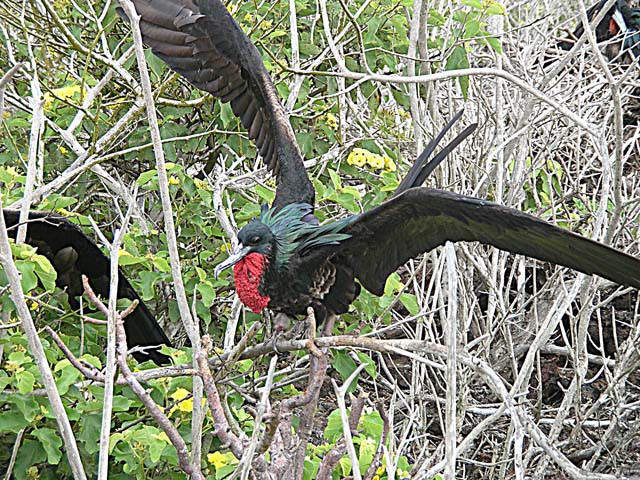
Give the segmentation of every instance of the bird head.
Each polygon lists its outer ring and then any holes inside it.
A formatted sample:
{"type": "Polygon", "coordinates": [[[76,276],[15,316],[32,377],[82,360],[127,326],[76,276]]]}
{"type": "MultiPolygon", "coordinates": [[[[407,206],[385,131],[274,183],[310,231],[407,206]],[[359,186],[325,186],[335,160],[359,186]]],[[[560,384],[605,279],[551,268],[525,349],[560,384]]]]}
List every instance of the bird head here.
{"type": "Polygon", "coordinates": [[[227,259],[216,266],[214,273],[216,278],[224,270],[235,265],[246,258],[250,254],[255,253],[265,257],[269,257],[276,252],[276,239],[270,228],[259,220],[253,219],[239,231],[237,236],[238,244],[233,250],[231,255],[227,259]]]}

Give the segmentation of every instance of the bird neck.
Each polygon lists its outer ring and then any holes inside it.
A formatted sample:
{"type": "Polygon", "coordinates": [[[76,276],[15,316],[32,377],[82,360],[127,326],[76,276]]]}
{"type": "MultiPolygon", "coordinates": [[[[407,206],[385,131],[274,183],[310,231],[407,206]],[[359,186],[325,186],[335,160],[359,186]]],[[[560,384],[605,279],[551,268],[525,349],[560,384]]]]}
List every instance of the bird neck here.
{"type": "Polygon", "coordinates": [[[269,260],[267,256],[259,253],[254,252],[247,255],[241,260],[235,264],[233,268],[236,287],[236,292],[242,303],[255,313],[259,313],[266,308],[271,298],[259,292],[263,276],[269,265],[269,260]]]}

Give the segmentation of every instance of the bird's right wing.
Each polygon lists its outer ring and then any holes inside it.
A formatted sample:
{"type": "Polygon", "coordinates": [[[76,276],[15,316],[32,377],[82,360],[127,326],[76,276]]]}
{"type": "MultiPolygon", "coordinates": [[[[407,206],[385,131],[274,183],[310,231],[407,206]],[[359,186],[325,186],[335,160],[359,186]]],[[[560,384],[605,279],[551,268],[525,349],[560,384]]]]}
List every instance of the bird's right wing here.
{"type": "Polygon", "coordinates": [[[413,188],[352,219],[341,232],[352,236],[337,246],[324,247],[317,255],[343,255],[350,258],[354,273],[365,288],[378,295],[382,295],[387,277],[409,259],[443,244],[447,241],[477,241],[512,253],[519,254],[571,268],[587,274],[596,274],[617,283],[640,288],[640,260],[617,250],[578,235],[520,211],[475,198],[444,191],[424,188],[413,188]]]}
{"type": "MultiPolygon", "coordinates": [[[[234,113],[239,118],[257,147],[267,167],[276,177],[278,187],[274,207],[280,208],[289,203],[302,202],[314,205],[314,190],[306,172],[294,133],[286,116],[274,85],[263,63],[260,53],[220,0],[132,0],[140,17],[140,27],[144,42],[151,46],[153,53],[160,58],[197,88],[210,93],[224,102],[229,102],[234,113]]],[[[119,13],[124,16],[120,8],[119,13]]]]}
{"type": "MultiPolygon", "coordinates": [[[[38,253],[46,257],[56,269],[58,286],[66,289],[69,296],[69,302],[73,308],[78,308],[79,304],[75,297],[81,296],[84,290],[81,278],[83,274],[88,277],[91,286],[95,292],[104,298],[108,298],[110,285],[110,261],[93,241],[86,236],[79,227],[69,221],[65,217],[48,212],[29,212],[26,243],[38,248],[38,253]]],[[[151,312],[137,294],[122,272],[119,271],[118,298],[125,298],[131,300],[138,300],[139,304],[129,316],[125,318],[125,328],[129,347],[144,346],[171,345],[171,343],[151,312]]],[[[168,357],[154,349],[149,348],[146,353],[138,352],[133,356],[140,361],[150,360],[159,365],[170,363],[168,357]]],[[[20,212],[16,210],[4,209],[3,216],[10,236],[15,238],[20,212]]]]}

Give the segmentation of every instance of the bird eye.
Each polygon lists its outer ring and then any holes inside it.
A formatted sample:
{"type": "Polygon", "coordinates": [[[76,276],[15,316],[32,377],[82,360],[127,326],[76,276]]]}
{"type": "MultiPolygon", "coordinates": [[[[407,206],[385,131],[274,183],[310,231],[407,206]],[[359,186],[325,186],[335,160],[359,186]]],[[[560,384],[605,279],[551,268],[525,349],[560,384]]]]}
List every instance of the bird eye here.
{"type": "Polygon", "coordinates": [[[258,244],[260,242],[261,238],[259,236],[255,236],[251,238],[250,241],[251,244],[258,244]]]}

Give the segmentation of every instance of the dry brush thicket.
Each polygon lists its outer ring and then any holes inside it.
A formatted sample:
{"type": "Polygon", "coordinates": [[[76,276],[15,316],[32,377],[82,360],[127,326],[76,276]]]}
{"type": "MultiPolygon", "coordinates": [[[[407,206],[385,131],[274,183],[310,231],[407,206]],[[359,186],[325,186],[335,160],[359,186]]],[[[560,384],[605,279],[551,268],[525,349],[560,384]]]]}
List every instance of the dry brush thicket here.
{"type": "MultiPolygon", "coordinates": [[[[395,322],[389,327],[369,318],[371,343],[340,337],[318,346],[369,351],[380,373],[375,380],[362,373],[358,388],[368,394],[367,407],[382,402],[390,423],[389,444],[384,450],[388,466],[404,454],[414,467],[413,478],[430,478],[437,474],[455,472],[456,478],[563,478],[598,479],[640,476],[639,292],[474,244],[461,244],[436,250],[410,263],[400,272],[408,293],[416,294],[420,315],[411,317],[399,302],[390,310],[395,322]]],[[[397,63],[406,65],[401,73],[350,71],[343,59],[359,55],[358,35],[349,21],[341,21],[342,36],[335,24],[325,24],[320,13],[326,2],[319,0],[317,17],[300,20],[314,28],[322,54],[295,64],[296,55],[271,60],[296,70],[287,74],[274,67],[278,80],[288,84],[290,110],[310,69],[334,72],[337,94],[304,89],[292,114],[313,124],[318,118],[317,104],[339,105],[339,142],[326,153],[307,160],[315,178],[345,161],[352,147],[367,139],[405,154],[397,170],[404,171],[430,137],[464,104],[465,122],[478,121],[480,125],[472,139],[463,143],[428,182],[433,186],[488,199],[529,212],[638,256],[639,252],[640,182],[638,64],[609,63],[589,41],[573,53],[548,52],[561,29],[573,27],[581,2],[506,2],[507,16],[490,18],[488,29],[502,40],[504,54],[476,46],[469,51],[470,85],[466,102],[454,72],[429,74],[429,61],[415,67],[418,83],[403,83],[402,76],[413,70],[408,57],[433,58],[436,54],[422,42],[409,46],[409,56],[397,56],[397,63]],[[371,79],[381,103],[374,113],[360,84],[371,79]],[[391,90],[400,88],[410,94],[410,117],[395,100],[391,90]],[[557,55],[559,59],[543,70],[545,55],[557,55]]],[[[123,210],[132,205],[132,221],[146,232],[164,225],[154,192],[130,193],[138,172],[153,167],[152,163],[121,161],[128,135],[146,119],[133,52],[112,41],[127,36],[127,27],[108,25],[108,36],[94,25],[104,20],[103,3],[76,6],[85,16],[72,25],[47,2],[10,2],[0,9],[1,63],[30,62],[17,77],[34,92],[56,88],[65,78],[78,79],[97,64],[106,74],[88,89],[73,121],[62,129],[45,109],[44,127],[57,133],[43,147],[27,149],[34,156],[20,164],[34,175],[35,187],[28,200],[34,204],[47,195],[64,191],[78,178],[88,186],[77,208],[91,214],[91,202],[99,197],[111,212],[100,217],[118,219],[117,202],[123,210]],[[41,165],[61,146],[72,153],[73,161],[61,162],[58,175],[40,178],[41,165]],[[83,117],[95,114],[99,98],[110,129],[82,130],[83,117]],[[93,35],[83,36],[78,30],[91,23],[93,35]]],[[[258,163],[230,147],[217,145],[215,130],[202,137],[200,152],[177,158],[196,174],[211,159],[206,146],[216,146],[215,166],[205,168],[213,196],[212,220],[230,235],[236,222],[228,193],[256,198],[252,189],[268,180],[258,163]]],[[[153,86],[160,115],[178,103],[209,111],[213,101],[191,92],[176,76],[166,75],[153,86]]],[[[309,363],[282,352],[273,391],[293,382],[303,390],[309,363]]],[[[234,321],[216,327],[226,349],[232,348],[243,317],[219,296],[211,311],[234,321]]],[[[257,388],[274,379],[266,361],[254,366],[266,375],[232,387],[262,405],[257,388]]],[[[339,407],[328,379],[322,389],[318,433],[326,413],[339,407]]],[[[39,111],[10,86],[6,93],[7,110],[39,111]]],[[[196,136],[208,130],[207,115],[194,112],[181,119],[196,136]]],[[[265,16],[287,31],[291,17],[284,1],[265,16]]],[[[445,12],[451,1],[415,1],[416,12],[432,8],[445,12]]],[[[170,285],[157,291],[159,313],[175,298],[170,285]]],[[[357,178],[342,179],[365,192],[367,187],[357,178]]],[[[177,218],[177,233],[188,227],[189,218],[177,218]]],[[[322,207],[335,215],[342,210],[329,202],[322,207]]],[[[420,30],[426,36],[407,34],[412,39],[444,34],[420,30]]],[[[181,244],[182,250],[193,253],[199,245],[181,244]]],[[[149,151],[148,139],[140,139],[141,151],[149,151]]],[[[410,11],[397,7],[393,15],[410,15],[410,11]]],[[[330,2],[331,12],[341,8],[339,2],[330,2]]],[[[355,15],[357,6],[342,2],[355,15]]]]}

